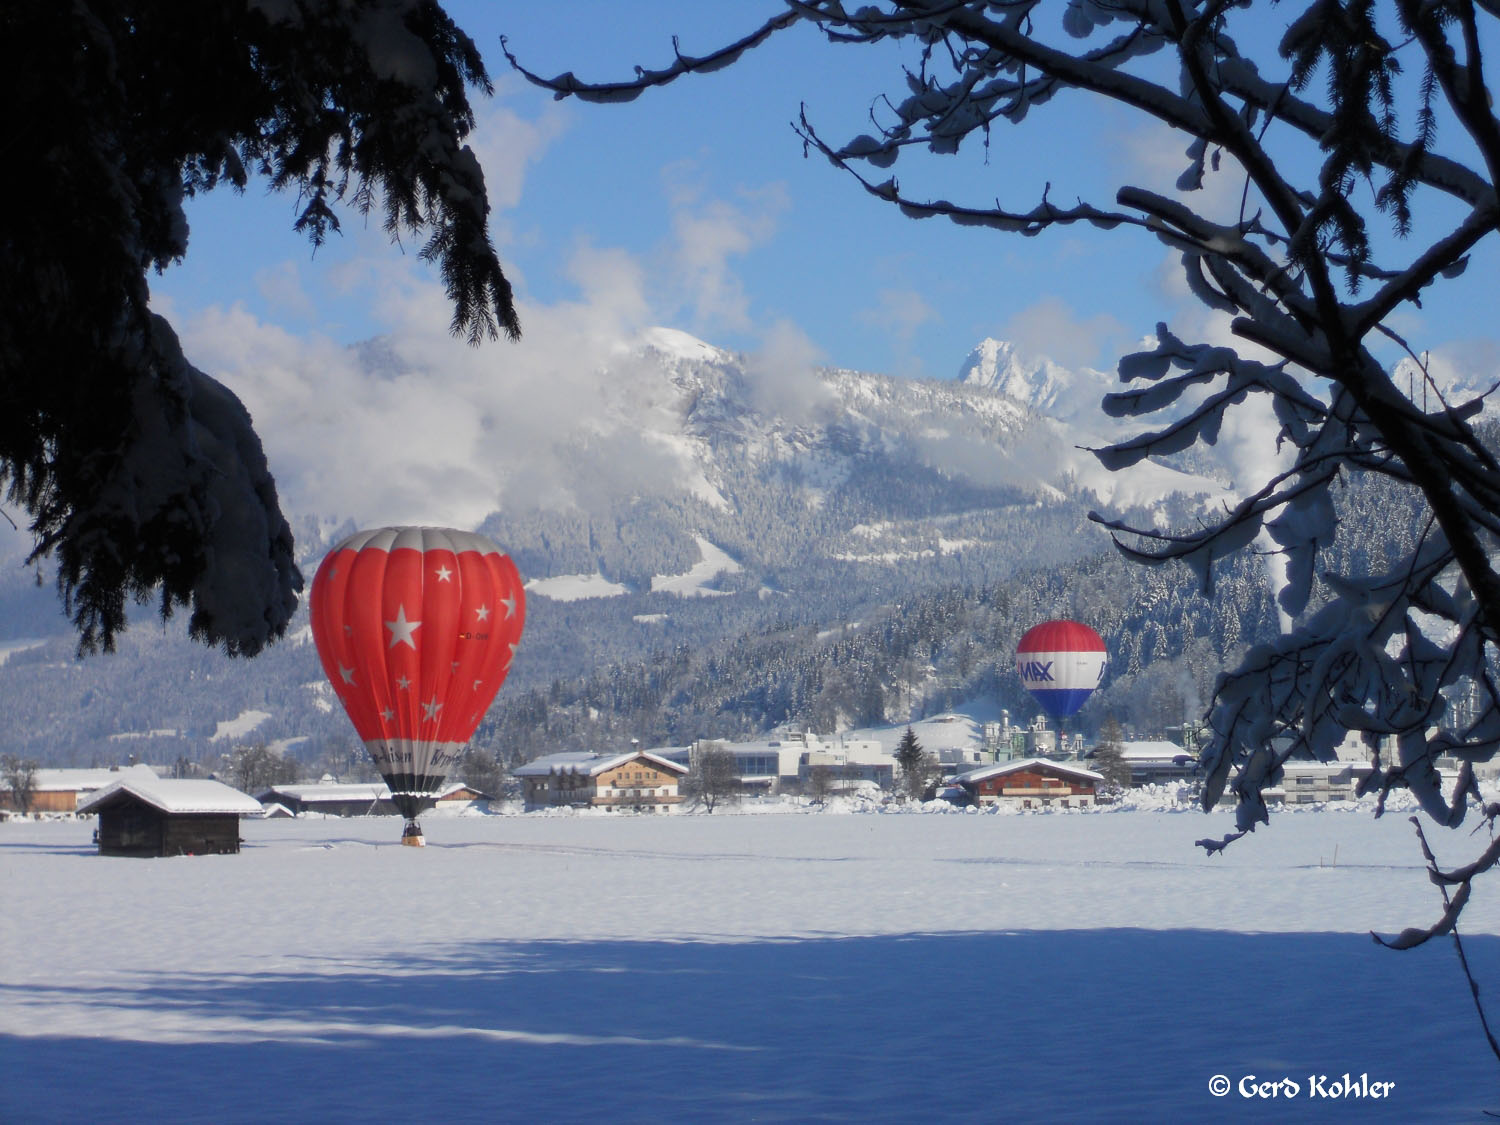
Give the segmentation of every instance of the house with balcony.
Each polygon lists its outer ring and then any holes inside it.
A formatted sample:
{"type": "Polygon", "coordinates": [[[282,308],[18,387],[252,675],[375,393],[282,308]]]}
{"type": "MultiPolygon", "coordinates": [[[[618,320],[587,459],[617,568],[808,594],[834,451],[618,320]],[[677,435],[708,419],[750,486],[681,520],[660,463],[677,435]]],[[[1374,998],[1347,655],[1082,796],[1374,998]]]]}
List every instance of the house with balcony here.
{"type": "Polygon", "coordinates": [[[513,769],[512,776],[520,782],[526,811],[556,807],[597,808],[610,812],[666,813],[674,811],[683,800],[678,787],[689,767],[648,751],[637,750],[612,756],[584,752],[549,755],[513,769]]]}
{"type": "Polygon", "coordinates": [[[1090,807],[1095,803],[1097,787],[1105,780],[1100,773],[1075,765],[1038,758],[1031,758],[985,766],[959,775],[953,779],[973,804],[1007,806],[1019,809],[1074,808],[1090,807]]]}

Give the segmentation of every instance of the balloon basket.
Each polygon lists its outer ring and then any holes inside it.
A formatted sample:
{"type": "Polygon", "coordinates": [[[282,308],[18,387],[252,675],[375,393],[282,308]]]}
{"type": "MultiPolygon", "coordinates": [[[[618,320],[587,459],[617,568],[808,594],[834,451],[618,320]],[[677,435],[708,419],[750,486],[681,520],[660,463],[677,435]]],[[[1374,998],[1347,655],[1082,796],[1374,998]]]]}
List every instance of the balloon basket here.
{"type": "Polygon", "coordinates": [[[402,846],[425,847],[425,840],[420,827],[415,820],[408,820],[405,825],[401,841],[402,846]]]}

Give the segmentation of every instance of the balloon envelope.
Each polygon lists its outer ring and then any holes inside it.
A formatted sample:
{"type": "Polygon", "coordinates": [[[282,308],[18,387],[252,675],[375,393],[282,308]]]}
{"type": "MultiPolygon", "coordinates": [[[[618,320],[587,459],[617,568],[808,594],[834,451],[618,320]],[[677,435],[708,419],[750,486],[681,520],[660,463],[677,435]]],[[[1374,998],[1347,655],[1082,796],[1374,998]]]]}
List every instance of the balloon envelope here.
{"type": "Polygon", "coordinates": [[[1042,708],[1055,719],[1065,718],[1077,712],[1102,680],[1107,664],[1105,644],[1096,631],[1086,625],[1071,620],[1056,620],[1037,625],[1024,634],[1017,647],[1017,670],[1023,684],[1032,694],[1042,708]]]}
{"type": "Polygon", "coordinates": [[[356,533],[332,549],[317,570],[310,595],[311,628],[323,669],[400,810],[412,819],[461,758],[474,731],[507,674],[525,622],[522,580],[512,560],[490,541],[473,533],[427,527],[390,527],[356,533]]]}

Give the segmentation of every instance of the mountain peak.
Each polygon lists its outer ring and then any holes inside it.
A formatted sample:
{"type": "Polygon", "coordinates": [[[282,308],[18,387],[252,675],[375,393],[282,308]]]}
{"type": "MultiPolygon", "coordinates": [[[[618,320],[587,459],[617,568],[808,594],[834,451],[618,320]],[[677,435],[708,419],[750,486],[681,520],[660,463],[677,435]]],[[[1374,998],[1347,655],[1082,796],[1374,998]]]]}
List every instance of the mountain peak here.
{"type": "Polygon", "coordinates": [[[1012,342],[987,337],[971,350],[960,370],[961,381],[966,384],[991,389],[1023,404],[1037,413],[1061,420],[1073,420],[1083,413],[1095,411],[1101,396],[1108,388],[1108,377],[1089,369],[1070,370],[1046,357],[1020,353],[1012,342]]]}
{"type": "Polygon", "coordinates": [[[717,363],[729,359],[727,353],[681,330],[659,326],[643,329],[633,341],[632,350],[657,352],[668,358],[683,361],[717,363]]]}

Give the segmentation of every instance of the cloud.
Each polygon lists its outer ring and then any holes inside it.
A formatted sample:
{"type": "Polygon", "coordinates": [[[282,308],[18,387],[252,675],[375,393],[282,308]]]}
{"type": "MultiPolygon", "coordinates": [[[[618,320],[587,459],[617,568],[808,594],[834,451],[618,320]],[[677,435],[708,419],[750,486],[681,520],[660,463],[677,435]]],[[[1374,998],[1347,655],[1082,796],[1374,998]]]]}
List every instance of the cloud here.
{"type": "MultiPolygon", "coordinates": [[[[789,201],[781,184],[737,190],[730,199],[713,197],[694,181],[691,164],[667,169],[672,231],[656,246],[636,253],[579,239],[566,254],[565,295],[542,302],[530,297],[523,274],[507,260],[525,333],[520,343],[494,342],[472,349],[448,333],[453,310],[434,271],[415,254],[393,252],[378,224],[349,223],[335,260],[322,259],[314,271],[292,259],[264,268],[246,302],[192,308],[163,298],[192,360],[236,392],[253,414],[288,514],[370,525],[415,522],[474,527],[498,509],[598,507],[616,499],[676,486],[706,492],[674,435],[679,424],[677,391],[625,347],[649,326],[679,324],[711,338],[730,331],[755,332],[753,309],[736,273],[742,258],[770,238],[789,201]],[[377,338],[345,347],[353,331],[334,321],[339,315],[379,326],[377,338]]],[[[531,121],[494,102],[482,104],[470,142],[487,174],[496,244],[509,237],[508,210],[524,204],[528,171],[571,121],[564,111],[547,111],[531,121]]],[[[815,411],[821,386],[811,368],[821,358],[803,333],[785,321],[770,326],[752,360],[751,389],[770,409],[815,411]]]]}
{"type": "Polygon", "coordinates": [[[350,348],[316,332],[296,334],[259,318],[244,306],[213,307],[178,321],[188,355],[238,393],[255,419],[288,512],[372,525],[415,522],[474,527],[499,507],[589,507],[657,488],[682,477],[681,456],[654,437],[671,422],[664,383],[630,359],[623,345],[656,319],[647,294],[651,280],[638,260],[620,250],[579,243],[566,271],[576,290],[573,299],[547,304],[519,302],[526,333],[519,343],[493,342],[473,349],[447,332],[451,309],[440,285],[418,260],[387,255],[347,262],[340,277],[388,329],[381,337],[350,348]]]}
{"type": "Polygon", "coordinates": [[[775,183],[756,188],[740,188],[734,201],[704,197],[701,187],[695,182],[692,162],[678,162],[665,168],[663,177],[672,211],[672,244],[667,253],[665,295],[668,304],[700,333],[745,332],[754,327],[749,298],[734,269],[734,261],[771,239],[781,215],[790,205],[784,184],[775,183]]]}
{"type": "Polygon", "coordinates": [[[1130,333],[1118,319],[1109,313],[1099,313],[1085,317],[1079,315],[1066,302],[1055,296],[1049,296],[1011,315],[1001,330],[1000,337],[1015,344],[1017,352],[1030,361],[1048,357],[1068,369],[1090,368],[1098,370],[1113,368],[1114,360],[1129,346],[1130,333]]]}
{"type": "Polygon", "coordinates": [[[761,347],[746,356],[745,368],[754,407],[765,414],[781,416],[793,424],[806,424],[820,420],[833,400],[831,392],[817,372],[816,367],[825,361],[823,354],[801,329],[789,321],[779,320],[766,332],[761,347]]]}
{"type": "Polygon", "coordinates": [[[924,325],[936,319],[937,312],[919,291],[907,289],[883,289],[877,295],[877,304],[875,308],[865,310],[859,314],[859,319],[863,322],[882,329],[900,343],[909,344],[917,331],[924,325]]]}

